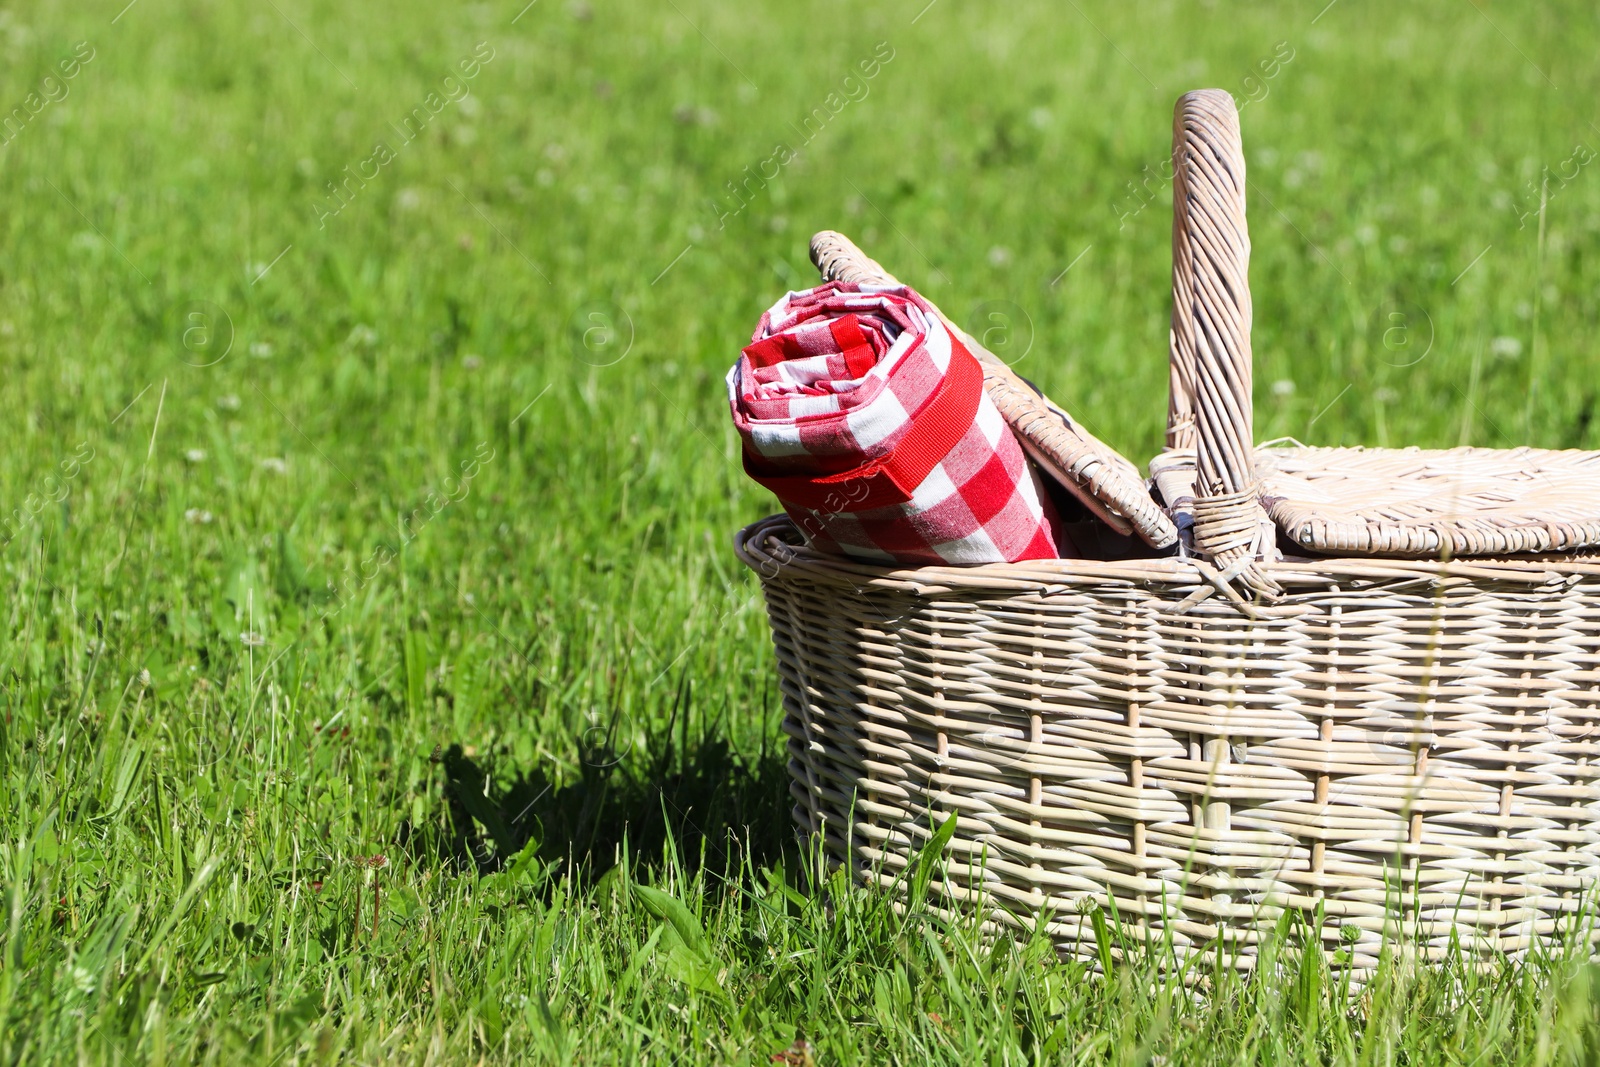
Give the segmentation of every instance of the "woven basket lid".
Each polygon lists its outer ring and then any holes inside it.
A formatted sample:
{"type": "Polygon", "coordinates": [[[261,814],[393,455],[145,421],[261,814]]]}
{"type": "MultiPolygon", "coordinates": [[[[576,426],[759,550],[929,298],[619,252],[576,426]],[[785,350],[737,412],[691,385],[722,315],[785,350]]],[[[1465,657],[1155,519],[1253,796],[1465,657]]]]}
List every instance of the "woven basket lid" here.
{"type": "MultiPolygon", "coordinates": [[[[1134,465],[1083,428],[1075,419],[934,307],[936,311],[982,364],[988,395],[1038,466],[1118,533],[1134,533],[1154,548],[1165,548],[1177,542],[1177,530],[1171,518],[1156,504],[1134,465]]],[[[822,230],[811,239],[811,255],[825,282],[835,280],[876,285],[902,284],[840,233],[822,230]]]]}
{"type": "MultiPolygon", "coordinates": [[[[1310,553],[1412,559],[1472,558],[1549,553],[1587,553],[1600,546],[1600,453],[1572,450],[1461,448],[1443,450],[1260,446],[1252,454],[1261,503],[1284,538],[1310,553]]],[[[1194,453],[1168,452],[1151,462],[1156,484],[1183,531],[1192,523],[1194,453]]]]}
{"type": "Polygon", "coordinates": [[[1463,448],[1447,449],[1259,448],[1254,455],[1263,504],[1282,533],[1293,542],[1314,552],[1416,558],[1460,557],[1575,552],[1600,545],[1600,453],[1570,450],[1463,448]]]}

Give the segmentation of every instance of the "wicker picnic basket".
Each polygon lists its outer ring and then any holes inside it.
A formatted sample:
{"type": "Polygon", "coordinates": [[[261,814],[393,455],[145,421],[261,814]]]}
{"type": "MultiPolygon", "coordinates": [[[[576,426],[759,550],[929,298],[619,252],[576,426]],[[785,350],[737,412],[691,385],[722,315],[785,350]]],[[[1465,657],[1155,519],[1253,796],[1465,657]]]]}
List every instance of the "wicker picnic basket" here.
{"type": "MultiPolygon", "coordinates": [[[[1322,938],[1360,970],[1374,966],[1385,942],[1405,941],[1419,958],[1438,958],[1452,948],[1514,953],[1559,936],[1597,940],[1581,922],[1600,871],[1600,557],[1592,554],[1600,511],[1600,461],[1585,453],[1254,448],[1252,441],[1245,183],[1237,116],[1228,94],[1205,90],[1180,99],[1174,121],[1174,308],[1168,449],[1152,466],[1163,509],[1182,536],[1178,555],[957,567],[880,568],[813,553],[784,517],[744,529],[735,548],[763,585],[781,678],[797,822],[861,879],[892,885],[947,816],[958,815],[940,891],[947,906],[981,907],[996,925],[1028,924],[1043,914],[1062,954],[1094,955],[1086,904],[1113,908],[1124,924],[1185,956],[1216,945],[1235,966],[1251,967],[1266,923],[1288,909],[1323,917],[1322,938]]],[[[827,276],[888,279],[871,259],[826,241],[813,254],[827,276]]]]}

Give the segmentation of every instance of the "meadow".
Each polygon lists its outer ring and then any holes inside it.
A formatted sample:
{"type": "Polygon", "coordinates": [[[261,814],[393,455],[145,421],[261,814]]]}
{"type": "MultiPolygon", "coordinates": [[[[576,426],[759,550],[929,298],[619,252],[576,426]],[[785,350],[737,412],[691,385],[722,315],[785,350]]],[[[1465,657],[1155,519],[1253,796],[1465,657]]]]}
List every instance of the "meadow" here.
{"type": "Polygon", "coordinates": [[[1250,174],[1258,436],[1319,443],[1600,447],[1594,332],[1600,316],[1599,10],[1576,2],[1041,3],[536,0],[454,5],[31,0],[0,9],[0,568],[0,1063],[765,1063],[776,1053],[795,1063],[1583,1063],[1600,1053],[1600,974],[1561,954],[1491,967],[1390,968],[1353,994],[1315,953],[1270,982],[1212,973],[1193,995],[1140,958],[1099,975],[1034,943],[994,942],[913,902],[905,913],[817,868],[791,826],[774,664],[757,581],[731,554],[731,535],[775,506],[741,471],[721,378],[767,305],[814,280],[805,243],[821,227],[849,233],[1140,464],[1158,449],[1165,412],[1172,103],[1182,90],[1219,86],[1240,100],[1250,174]]]}

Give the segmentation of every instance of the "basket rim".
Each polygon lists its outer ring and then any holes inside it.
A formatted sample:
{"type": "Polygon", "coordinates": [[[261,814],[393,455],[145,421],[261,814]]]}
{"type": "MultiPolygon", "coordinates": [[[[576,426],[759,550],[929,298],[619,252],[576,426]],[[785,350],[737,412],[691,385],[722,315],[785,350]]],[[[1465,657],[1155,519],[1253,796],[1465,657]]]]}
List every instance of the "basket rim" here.
{"type": "MultiPolygon", "coordinates": [[[[818,552],[801,542],[799,530],[785,514],[774,514],[751,524],[736,532],[732,544],[739,559],[766,581],[796,575],[819,583],[885,590],[896,589],[928,597],[984,592],[1047,596],[1073,586],[1120,584],[1129,587],[1184,587],[1226,585],[1221,573],[1201,559],[1173,556],[1125,560],[1047,559],[966,566],[875,565],[818,552]]],[[[1262,565],[1286,591],[1321,592],[1332,586],[1416,580],[1458,584],[1478,581],[1501,582],[1522,586],[1565,585],[1583,576],[1600,576],[1600,554],[1569,554],[1439,560],[1423,560],[1365,556],[1289,558],[1262,565]]],[[[1229,596],[1243,607],[1249,603],[1229,596]]]]}

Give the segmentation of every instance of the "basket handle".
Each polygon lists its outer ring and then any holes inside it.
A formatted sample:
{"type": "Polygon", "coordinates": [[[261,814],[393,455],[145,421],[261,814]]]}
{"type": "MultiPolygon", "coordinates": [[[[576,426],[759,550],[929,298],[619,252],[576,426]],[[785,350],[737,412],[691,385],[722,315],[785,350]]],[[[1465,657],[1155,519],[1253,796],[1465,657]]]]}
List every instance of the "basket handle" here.
{"type": "Polygon", "coordinates": [[[825,280],[836,280],[854,284],[897,286],[901,284],[880,265],[869,257],[848,238],[838,232],[825,230],[815,233],[810,244],[810,254],[814,265],[825,280]]]}
{"type": "Polygon", "coordinates": [[[1275,557],[1275,527],[1261,505],[1253,463],[1251,307],[1248,279],[1250,245],[1246,221],[1246,176],[1237,110],[1230,93],[1212,89],[1187,92],[1176,103],[1173,128],[1173,305],[1170,344],[1170,392],[1167,449],[1196,452],[1194,549],[1222,570],[1224,577],[1256,593],[1276,595],[1278,587],[1262,573],[1256,562],[1275,557]]]}

